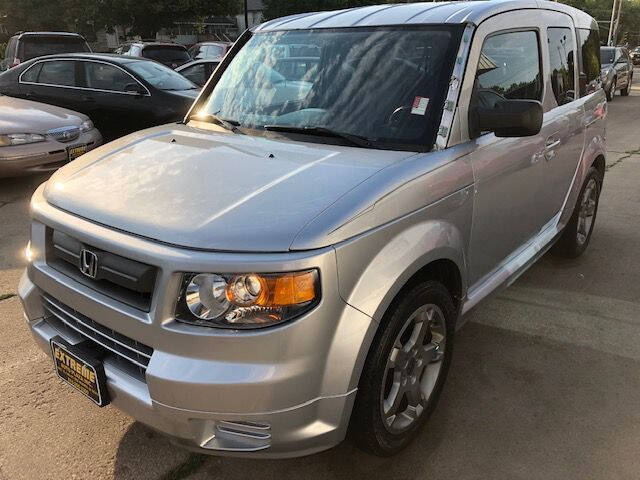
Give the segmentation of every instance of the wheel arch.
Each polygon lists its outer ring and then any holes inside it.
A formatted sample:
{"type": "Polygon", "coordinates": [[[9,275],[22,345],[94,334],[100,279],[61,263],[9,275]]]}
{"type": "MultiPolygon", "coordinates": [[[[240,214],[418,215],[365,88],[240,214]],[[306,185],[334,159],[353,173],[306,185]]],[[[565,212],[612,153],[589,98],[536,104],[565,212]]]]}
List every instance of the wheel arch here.
{"type": "MultiPolygon", "coordinates": [[[[342,298],[351,306],[372,317],[372,321],[368,332],[359,348],[357,359],[351,374],[350,387],[354,389],[358,386],[363,367],[385,315],[405,291],[417,283],[429,279],[439,280],[450,292],[457,312],[456,321],[458,320],[466,291],[466,273],[463,250],[451,245],[442,245],[416,257],[414,261],[405,266],[401,274],[397,275],[394,282],[378,300],[375,307],[363,295],[362,281],[359,288],[353,288],[352,295],[342,298]],[[367,307],[374,309],[371,313],[363,309],[367,307]]],[[[381,274],[379,268],[376,274],[381,274]]]]}
{"type": "Polygon", "coordinates": [[[428,280],[436,280],[442,283],[451,294],[457,312],[455,322],[460,318],[465,289],[463,278],[464,272],[452,258],[445,256],[444,257],[432,259],[416,269],[411,269],[412,273],[408,277],[404,276],[404,282],[393,290],[393,296],[385,305],[384,310],[381,314],[380,322],[372,322],[372,327],[360,348],[357,361],[352,372],[350,387],[354,389],[358,387],[364,366],[376,338],[380,331],[380,327],[384,325],[385,314],[393,309],[395,304],[402,298],[402,294],[421,282],[428,280]]]}
{"type": "Polygon", "coordinates": [[[595,168],[597,169],[601,176],[601,178],[604,177],[605,172],[606,168],[606,163],[604,155],[600,154],[594,160],[591,165],[595,168]]]}

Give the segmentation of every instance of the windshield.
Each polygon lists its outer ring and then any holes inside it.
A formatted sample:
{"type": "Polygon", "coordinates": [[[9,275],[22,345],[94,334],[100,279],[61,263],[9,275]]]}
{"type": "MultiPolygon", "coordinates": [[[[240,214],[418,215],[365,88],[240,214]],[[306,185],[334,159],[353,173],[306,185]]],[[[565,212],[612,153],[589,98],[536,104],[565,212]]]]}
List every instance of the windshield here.
{"type": "Polygon", "coordinates": [[[198,112],[202,116],[209,114],[255,129],[270,127],[320,128],[375,140],[380,148],[429,151],[434,142],[461,29],[447,26],[356,28],[269,32],[254,35],[234,58],[198,112]]]}
{"type": "Polygon", "coordinates": [[[601,63],[602,65],[613,64],[615,60],[615,48],[605,48],[601,47],[600,52],[601,63]]]}
{"type": "Polygon", "coordinates": [[[127,66],[154,87],[159,89],[168,91],[173,90],[186,90],[199,88],[180,74],[165,66],[154,62],[146,61],[135,61],[127,64],[127,66]]]}
{"type": "Polygon", "coordinates": [[[54,37],[28,37],[20,41],[22,44],[22,60],[25,61],[34,58],[46,55],[82,52],[91,52],[88,46],[84,39],[72,37],[68,38],[54,37]]]}
{"type": "Polygon", "coordinates": [[[185,63],[191,59],[186,49],[178,47],[168,46],[152,46],[144,48],[143,53],[144,57],[164,63],[185,63]]]}

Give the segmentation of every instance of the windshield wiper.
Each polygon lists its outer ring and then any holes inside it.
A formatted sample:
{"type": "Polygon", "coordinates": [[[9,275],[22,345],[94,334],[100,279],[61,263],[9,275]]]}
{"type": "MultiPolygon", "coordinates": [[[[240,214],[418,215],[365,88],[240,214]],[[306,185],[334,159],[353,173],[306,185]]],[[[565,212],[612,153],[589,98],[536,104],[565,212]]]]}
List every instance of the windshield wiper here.
{"type": "Polygon", "coordinates": [[[356,146],[366,148],[373,148],[374,146],[373,141],[365,137],[361,136],[333,130],[325,127],[313,126],[302,126],[280,125],[266,125],[262,128],[269,131],[296,133],[333,137],[342,139],[356,146]]]}
{"type": "Polygon", "coordinates": [[[208,114],[204,115],[192,115],[189,119],[194,119],[200,121],[212,123],[222,126],[222,127],[235,133],[241,133],[237,127],[240,126],[240,122],[234,120],[224,119],[212,114],[208,114]]]}

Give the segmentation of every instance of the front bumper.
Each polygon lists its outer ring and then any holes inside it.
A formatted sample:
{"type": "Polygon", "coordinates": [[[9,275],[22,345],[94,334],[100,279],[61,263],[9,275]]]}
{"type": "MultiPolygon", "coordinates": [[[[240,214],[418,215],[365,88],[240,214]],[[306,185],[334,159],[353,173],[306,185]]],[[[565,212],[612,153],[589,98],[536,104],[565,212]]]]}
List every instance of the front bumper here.
{"type": "Polygon", "coordinates": [[[51,139],[41,142],[19,146],[3,147],[0,151],[0,178],[55,171],[68,162],[68,148],[86,145],[88,151],[100,146],[103,140],[99,131],[95,128],[82,134],[74,142],[64,143],[51,139]]]}
{"type": "Polygon", "coordinates": [[[113,404],[136,419],[172,437],[177,444],[202,453],[270,457],[289,457],[309,454],[332,447],[344,439],[356,392],[359,372],[375,330],[375,323],[367,316],[343,302],[338,293],[334,249],[298,254],[241,254],[190,252],[154,243],[95,225],[34,201],[31,206],[37,219],[33,222],[31,244],[35,257],[22,278],[19,291],[28,324],[37,342],[45,352],[50,352],[49,339],[58,334],[73,344],[83,339],[56,328],[43,309],[42,294],[48,295],[104,326],[152,347],[154,351],[145,373],[140,378],[124,370],[110,358],[104,360],[108,391],[113,404]],[[314,310],[287,324],[266,329],[242,332],[195,327],[178,323],[172,317],[181,271],[246,271],[250,266],[267,272],[310,268],[320,268],[323,297],[314,310]],[[46,226],[42,214],[47,214],[47,226],[60,229],[88,244],[143,262],[155,262],[160,271],[150,313],[144,313],[98,293],[49,267],[43,257],[46,226]]]}

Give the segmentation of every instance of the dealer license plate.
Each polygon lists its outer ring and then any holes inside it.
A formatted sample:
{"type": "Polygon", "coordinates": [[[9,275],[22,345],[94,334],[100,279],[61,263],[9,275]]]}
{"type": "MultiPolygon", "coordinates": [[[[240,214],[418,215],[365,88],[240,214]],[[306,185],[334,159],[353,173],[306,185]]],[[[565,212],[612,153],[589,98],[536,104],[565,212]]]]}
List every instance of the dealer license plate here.
{"type": "Polygon", "coordinates": [[[59,336],[55,336],[50,342],[55,369],[58,377],[78,390],[98,405],[103,406],[109,403],[106,388],[106,378],[102,362],[92,357],[80,347],[72,345],[67,342],[59,336]]]}
{"type": "Polygon", "coordinates": [[[87,145],[80,145],[82,146],[70,147],[68,149],[68,157],[69,161],[71,161],[86,153],[87,151],[87,145]]]}

